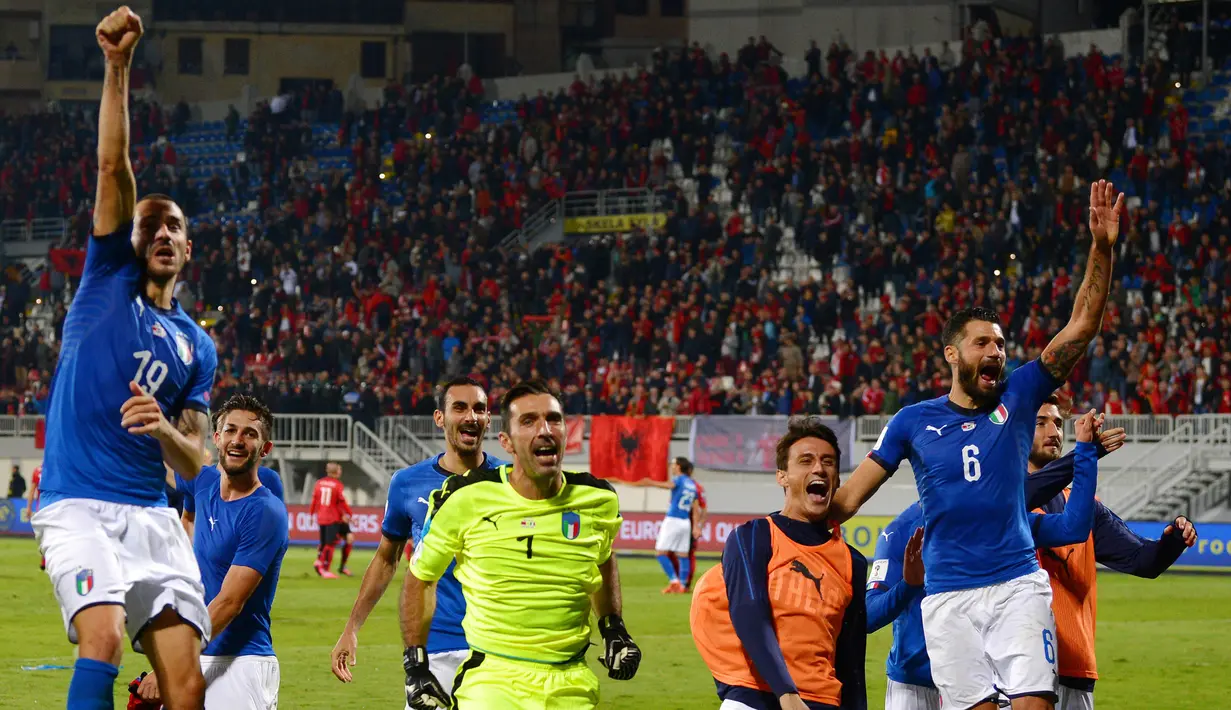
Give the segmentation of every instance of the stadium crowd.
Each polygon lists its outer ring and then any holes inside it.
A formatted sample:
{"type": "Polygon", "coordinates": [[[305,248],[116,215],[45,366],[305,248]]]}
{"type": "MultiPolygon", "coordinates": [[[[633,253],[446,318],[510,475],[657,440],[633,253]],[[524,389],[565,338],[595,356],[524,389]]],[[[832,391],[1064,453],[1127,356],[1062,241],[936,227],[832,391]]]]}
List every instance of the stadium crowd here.
{"type": "MultiPolygon", "coordinates": [[[[220,352],[216,398],[251,389],[282,413],[349,412],[369,422],[381,414],[431,414],[434,382],[467,373],[489,386],[492,402],[516,379],[544,375],[565,393],[568,412],[585,414],[814,413],[849,415],[888,413],[949,390],[938,338],[947,310],[987,305],[1003,314],[1012,368],[1037,355],[1068,312],[1089,240],[1083,209],[1089,181],[1108,174],[1133,198],[1103,333],[1067,385],[1078,404],[1118,413],[1231,412],[1231,208],[1228,204],[1231,154],[1220,136],[1189,136],[1189,116],[1160,60],[1136,66],[1092,48],[1085,57],[1065,59],[1063,46],[1034,39],[985,39],[921,56],[813,48],[806,57],[807,77],[787,78],[772,44],[764,39],[711,62],[698,47],[656,55],[649,69],[518,100],[513,121],[485,121],[480,81],[438,78],[421,85],[390,84],[380,109],[346,113],[339,93],[311,89],[276,107],[264,103],[244,124],[233,110],[225,123],[227,136],[243,140],[244,156],[207,178],[192,179],[175,140],[187,124],[187,108],[137,103],[132,112],[138,191],[170,193],[193,215],[193,261],[177,295],[208,324],[220,352]],[[659,232],[593,236],[529,254],[502,250],[499,243],[541,205],[571,190],[655,188],[669,217],[659,232]],[[320,167],[312,124],[333,121],[353,172],[320,167]],[[783,280],[777,266],[787,238],[820,265],[821,280],[783,280]],[[257,220],[232,218],[248,202],[257,201],[257,220]]],[[[93,121],[76,111],[0,118],[0,210],[7,219],[66,216],[75,249],[83,247],[93,183],[93,121]]],[[[73,262],[37,274],[6,271],[0,358],[0,408],[12,413],[38,411],[47,397],[73,262]],[[25,322],[33,300],[40,299],[43,330],[25,322]]]]}

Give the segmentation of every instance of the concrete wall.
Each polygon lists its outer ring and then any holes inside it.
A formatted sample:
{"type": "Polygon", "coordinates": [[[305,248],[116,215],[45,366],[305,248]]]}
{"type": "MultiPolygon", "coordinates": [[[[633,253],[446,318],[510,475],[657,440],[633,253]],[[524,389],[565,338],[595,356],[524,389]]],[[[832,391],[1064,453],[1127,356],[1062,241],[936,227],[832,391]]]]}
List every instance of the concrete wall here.
{"type": "MultiPolygon", "coordinates": [[[[402,45],[385,34],[317,35],[299,31],[294,33],[222,32],[207,30],[203,28],[169,30],[160,39],[163,71],[155,77],[158,92],[164,101],[173,102],[184,96],[199,101],[221,101],[240,96],[246,85],[256,94],[263,97],[275,95],[283,78],[331,79],[336,87],[345,89],[353,76],[360,74],[361,48],[365,42],[386,42],[385,77],[393,77],[398,63],[398,50],[402,45]],[[249,39],[249,74],[231,75],[224,73],[225,47],[227,39],[249,39]],[[198,38],[202,40],[202,66],[200,75],[179,73],[180,39],[198,38]]],[[[367,86],[384,87],[385,78],[363,80],[367,86]]]]}
{"type": "Polygon", "coordinates": [[[514,3],[478,2],[467,0],[408,0],[405,7],[405,31],[407,35],[417,32],[485,33],[502,34],[506,35],[506,51],[512,53],[515,47],[514,3]]]}
{"type": "Polygon", "coordinates": [[[918,44],[955,39],[958,19],[956,2],[905,2],[890,0],[830,0],[826,3],[815,0],[692,0],[689,4],[689,38],[714,52],[727,52],[733,57],[749,36],[765,35],[788,57],[802,58],[807,50],[809,41],[814,39],[823,46],[840,38],[860,52],[887,46],[918,44]]]}

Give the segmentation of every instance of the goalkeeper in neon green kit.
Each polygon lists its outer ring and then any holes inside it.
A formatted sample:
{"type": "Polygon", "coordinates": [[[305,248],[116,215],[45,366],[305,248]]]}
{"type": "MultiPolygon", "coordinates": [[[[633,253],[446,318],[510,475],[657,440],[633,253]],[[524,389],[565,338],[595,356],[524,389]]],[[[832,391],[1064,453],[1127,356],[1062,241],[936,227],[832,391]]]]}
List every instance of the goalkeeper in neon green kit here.
{"type": "Polygon", "coordinates": [[[451,695],[458,710],[579,710],[598,706],[599,683],[584,661],[592,632],[590,614],[593,608],[605,646],[600,660],[613,679],[626,680],[634,676],[642,654],[623,626],[617,564],[611,546],[621,523],[617,495],[608,483],[590,475],[564,472],[561,468],[566,437],[565,419],[559,400],[540,382],[522,382],[503,396],[500,443],[513,457],[514,464],[452,477],[432,495],[425,531],[411,561],[400,603],[408,706],[415,709],[451,707],[449,696],[428,670],[425,647],[435,599],[434,584],[456,558],[456,573],[468,607],[462,625],[472,651],[455,676],[451,695]]]}

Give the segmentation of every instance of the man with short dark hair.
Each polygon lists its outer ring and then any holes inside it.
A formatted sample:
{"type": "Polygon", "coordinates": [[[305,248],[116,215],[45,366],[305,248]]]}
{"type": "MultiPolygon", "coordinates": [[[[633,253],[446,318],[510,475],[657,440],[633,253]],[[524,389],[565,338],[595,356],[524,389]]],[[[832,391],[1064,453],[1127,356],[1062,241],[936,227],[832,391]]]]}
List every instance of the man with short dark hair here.
{"type": "MultiPolygon", "coordinates": [[[[868,632],[872,633],[889,623],[893,623],[893,643],[886,664],[887,685],[885,699],[885,710],[941,710],[941,699],[932,678],[930,662],[924,636],[921,603],[923,599],[923,564],[912,552],[912,547],[922,535],[923,514],[917,501],[882,529],[877,544],[875,558],[870,567],[867,592],[868,632]]],[[[1071,501],[1062,514],[1046,515],[1031,512],[1032,538],[1040,546],[1065,545],[1087,536],[1094,517],[1095,461],[1079,446],[1079,451],[1052,462],[1026,479],[1026,499],[1030,507],[1038,506],[1056,496],[1071,479],[1077,481],[1071,501]]],[[[1126,435],[1122,428],[1102,432],[1095,426],[1091,440],[1098,439],[1097,454],[1101,456],[1122,446],[1126,435]]]]}
{"type": "MultiPolygon", "coordinates": [[[[180,496],[182,503],[181,522],[190,538],[194,535],[196,508],[194,495],[177,487],[174,472],[170,472],[168,482],[180,496]]],[[[268,467],[262,465],[258,467],[258,478],[263,486],[267,488],[281,501],[285,504],[284,486],[279,473],[268,467]]],[[[221,427],[223,411],[214,414],[214,425],[215,431],[221,427]]],[[[215,469],[216,465],[212,464],[204,467],[200,473],[206,473],[208,469],[215,469]]]]}
{"type": "Polygon", "coordinates": [[[852,517],[906,458],[911,462],[924,513],[923,557],[928,572],[922,610],[932,675],[948,710],[996,710],[1001,695],[1010,698],[1014,710],[1052,710],[1058,694],[1050,584],[1034,553],[1023,486],[1037,409],[1065,381],[1101,327],[1110,284],[1113,250],[1119,235],[1125,197],[1102,179],[1091,184],[1089,218],[1091,249],[1069,321],[1035,360],[1015,369],[1003,383],[1006,359],[1005,338],[995,312],[977,307],[956,312],[944,327],[944,357],[951,367],[952,383],[948,396],[906,406],[891,419],[872,450],[834,497],[834,520],[843,521],[852,517]]]}
{"type": "MultiPolygon", "coordinates": [[[[177,475],[177,488],[193,496],[202,521],[194,530],[193,548],[205,590],[214,637],[201,656],[200,663],[206,684],[204,710],[275,710],[279,701],[280,667],[272,645],[270,614],[280,574],[281,563],[290,542],[286,506],[258,479],[259,462],[272,451],[273,416],[268,408],[256,397],[240,393],[227,400],[220,410],[214,440],[220,460],[189,481],[177,475]]],[[[143,676],[136,695],[146,702],[159,702],[169,689],[154,672],[143,676]]]]}
{"type": "Polygon", "coordinates": [[[642,655],[623,625],[618,570],[612,545],[620,525],[618,498],[610,484],[591,475],[562,471],[566,435],[565,414],[556,396],[540,381],[515,384],[502,398],[501,446],[512,456],[512,464],[449,477],[442,488],[432,493],[428,520],[411,562],[400,604],[408,705],[413,709],[453,707],[462,710],[533,707],[595,708],[599,701],[599,683],[584,661],[592,632],[591,611],[595,615],[605,647],[600,659],[613,679],[626,680],[634,676],[642,655]],[[455,572],[467,604],[462,623],[471,652],[453,680],[452,699],[428,668],[427,655],[437,582],[457,560],[455,572]]]}
{"type": "Polygon", "coordinates": [[[48,407],[41,510],[31,519],[70,641],[79,645],[66,703],[75,710],[110,709],[126,630],[137,652],[146,653],[167,684],[166,704],[173,710],[200,708],[205,690],[199,660],[202,644],[210,639],[209,616],[190,541],[166,502],[166,465],[190,478],[197,475],[204,461],[210,397],[218,357],[213,340],[174,298],[176,284],[193,251],[183,210],[167,195],[147,195],[139,200],[129,153],[129,79],[132,57],[144,30],[139,16],[122,6],[98,23],[95,36],[104,56],[104,76],[98,112],[97,181],[89,241],[81,282],[66,319],[48,407]]]}
{"type": "Polygon", "coordinates": [[[828,519],[831,497],[837,489],[840,449],[836,435],[816,417],[793,418],[776,448],[777,482],[786,491],[782,511],[739,525],[726,540],[722,563],[703,575],[693,596],[690,621],[694,642],[716,682],[724,710],[867,710],[865,681],[866,619],[864,596],[867,562],[859,551],[844,542],[828,519]]]}
{"type": "MultiPolygon", "coordinates": [[[[1094,504],[1092,531],[1082,540],[1074,544],[1042,547],[1037,551],[1041,566],[1048,573],[1053,594],[1052,608],[1056,618],[1059,683],[1058,710],[1094,710],[1093,689],[1098,678],[1094,638],[1097,592],[1096,563],[1126,574],[1153,579],[1168,569],[1197,539],[1196,527],[1182,515],[1165,527],[1159,540],[1145,539],[1132,532],[1115,513],[1096,500],[1094,504]]],[[[1044,476],[1046,468],[1061,459],[1064,446],[1064,422],[1070,413],[1054,395],[1038,410],[1033,442],[1028,464],[1031,478],[1044,476]]],[[[1076,495],[1072,489],[1066,489],[1036,509],[1042,513],[1060,513],[1073,507],[1076,495]]]]}
{"type": "MultiPolygon", "coordinates": [[[[331,655],[331,670],[342,683],[352,681],[351,667],[355,664],[359,631],[390,583],[404,549],[413,551],[424,533],[431,494],[453,476],[479,470],[493,470],[509,462],[484,454],[483,446],[490,420],[487,394],[478,382],[468,377],[459,377],[442,384],[437,398],[438,406],[433,416],[435,425],[444,431],[446,452],[395,472],[391,478],[379,546],[363,577],[359,592],[346,625],[331,655]]],[[[467,610],[461,587],[451,565],[437,583],[436,606],[426,650],[429,669],[444,688],[451,688],[454,676],[470,650],[461,624],[467,610]]]]}

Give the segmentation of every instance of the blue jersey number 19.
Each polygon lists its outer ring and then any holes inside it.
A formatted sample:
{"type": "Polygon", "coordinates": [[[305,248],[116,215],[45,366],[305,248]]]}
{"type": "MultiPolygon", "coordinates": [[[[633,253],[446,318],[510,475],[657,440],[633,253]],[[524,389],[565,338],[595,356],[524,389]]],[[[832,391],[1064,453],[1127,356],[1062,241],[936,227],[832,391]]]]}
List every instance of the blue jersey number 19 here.
{"type": "Polygon", "coordinates": [[[154,358],[151,350],[142,350],[133,353],[133,357],[139,361],[137,372],[134,379],[148,396],[154,396],[166,379],[168,372],[168,366],[163,362],[154,358]],[[145,383],[141,382],[144,375],[145,383]]]}

